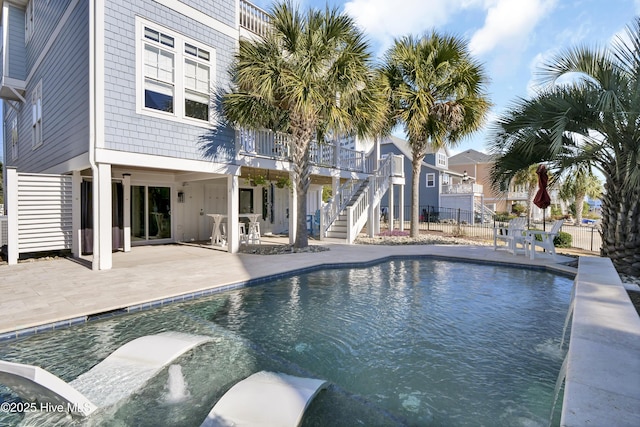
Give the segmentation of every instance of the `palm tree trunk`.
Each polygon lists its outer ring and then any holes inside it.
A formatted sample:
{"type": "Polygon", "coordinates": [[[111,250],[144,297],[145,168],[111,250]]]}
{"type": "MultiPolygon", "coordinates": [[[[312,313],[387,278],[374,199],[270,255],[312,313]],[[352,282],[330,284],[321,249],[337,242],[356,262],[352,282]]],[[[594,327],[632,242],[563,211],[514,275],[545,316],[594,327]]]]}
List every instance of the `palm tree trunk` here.
{"type": "MultiPolygon", "coordinates": [[[[419,195],[420,175],[422,159],[414,153],[412,161],[412,181],[411,204],[410,233],[410,237],[415,238],[419,236],[419,195]]],[[[402,222],[405,219],[401,218],[402,222]]]]}
{"type": "Polygon", "coordinates": [[[611,179],[607,181],[602,199],[602,244],[601,255],[609,257],[619,273],[636,276],[640,276],[640,204],[638,200],[640,196],[640,190],[626,191],[620,190],[625,187],[620,183],[615,182],[611,179]]]}
{"type": "Polygon", "coordinates": [[[300,115],[291,114],[291,132],[292,136],[291,153],[292,166],[294,178],[296,195],[296,235],[294,243],[294,248],[306,248],[308,245],[308,235],[306,226],[307,204],[307,194],[310,184],[310,178],[311,172],[309,160],[309,151],[313,133],[314,126],[311,120],[300,115]]]}
{"type": "Polygon", "coordinates": [[[583,213],[584,199],[586,194],[579,192],[575,195],[574,207],[575,205],[576,219],[575,217],[576,224],[580,225],[582,222],[583,213]]]}

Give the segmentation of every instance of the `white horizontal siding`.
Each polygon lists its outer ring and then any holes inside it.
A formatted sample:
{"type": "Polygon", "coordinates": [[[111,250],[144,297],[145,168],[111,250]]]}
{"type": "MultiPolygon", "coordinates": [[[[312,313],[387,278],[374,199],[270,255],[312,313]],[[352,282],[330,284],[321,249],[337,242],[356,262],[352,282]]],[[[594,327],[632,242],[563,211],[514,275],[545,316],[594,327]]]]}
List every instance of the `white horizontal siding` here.
{"type": "Polygon", "coordinates": [[[18,199],[17,203],[18,217],[18,243],[19,253],[35,252],[53,250],[71,249],[72,237],[72,176],[60,175],[28,174],[18,173],[18,199]]]}

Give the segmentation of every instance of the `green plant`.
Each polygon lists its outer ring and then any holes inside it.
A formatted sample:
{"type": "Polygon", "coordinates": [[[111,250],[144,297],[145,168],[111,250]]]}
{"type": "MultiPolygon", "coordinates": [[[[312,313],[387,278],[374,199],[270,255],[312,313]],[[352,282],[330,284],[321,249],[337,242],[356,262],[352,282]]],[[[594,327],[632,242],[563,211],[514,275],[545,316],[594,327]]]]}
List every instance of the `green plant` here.
{"type": "Polygon", "coordinates": [[[329,186],[323,186],[322,193],[322,198],[323,202],[328,202],[331,197],[333,196],[332,192],[332,188],[329,186]]]}
{"type": "Polygon", "coordinates": [[[520,216],[522,214],[526,211],[526,207],[523,205],[519,204],[515,203],[517,204],[512,205],[512,211],[516,216],[520,216]]]}
{"type": "Polygon", "coordinates": [[[554,239],[554,245],[555,247],[564,248],[568,248],[572,246],[572,235],[566,232],[564,232],[560,231],[556,237],[554,239]]]}
{"type": "Polygon", "coordinates": [[[495,221],[500,222],[505,222],[510,220],[514,218],[515,217],[511,215],[507,212],[499,212],[495,214],[494,219],[495,221]]]}
{"type": "Polygon", "coordinates": [[[280,177],[276,182],[276,187],[280,188],[284,188],[286,187],[291,188],[291,182],[289,178],[287,177],[280,177]]]}
{"type": "Polygon", "coordinates": [[[553,204],[551,205],[550,214],[553,218],[554,217],[560,218],[564,216],[563,215],[560,205],[556,204],[553,204]]]}

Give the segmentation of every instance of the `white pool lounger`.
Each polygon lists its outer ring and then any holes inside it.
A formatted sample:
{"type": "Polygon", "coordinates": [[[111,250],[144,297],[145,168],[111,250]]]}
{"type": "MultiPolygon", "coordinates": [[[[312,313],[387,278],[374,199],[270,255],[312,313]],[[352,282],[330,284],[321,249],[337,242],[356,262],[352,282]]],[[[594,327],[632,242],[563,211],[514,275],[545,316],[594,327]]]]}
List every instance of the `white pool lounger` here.
{"type": "Polygon", "coordinates": [[[201,427],[244,426],[276,427],[298,426],[308,405],[322,388],[326,387],[326,382],[322,380],[297,377],[279,373],[262,371],[252,375],[236,384],[226,393],[222,397],[213,408],[201,427]]]}
{"type": "Polygon", "coordinates": [[[112,405],[136,392],[161,370],[181,355],[193,348],[206,342],[211,341],[212,337],[173,332],[164,332],[159,334],[140,337],[129,342],[118,349],[90,370],[68,383],[43,369],[32,365],[0,361],[0,384],[6,385],[25,400],[62,406],[74,415],[87,416],[98,409],[112,405]]]}

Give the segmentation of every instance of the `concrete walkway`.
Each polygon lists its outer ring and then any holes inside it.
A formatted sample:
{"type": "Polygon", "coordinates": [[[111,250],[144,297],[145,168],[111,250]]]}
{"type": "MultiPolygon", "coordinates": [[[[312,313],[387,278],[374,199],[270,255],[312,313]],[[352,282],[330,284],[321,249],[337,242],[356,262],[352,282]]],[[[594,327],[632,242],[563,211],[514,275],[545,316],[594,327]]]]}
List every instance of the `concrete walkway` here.
{"type": "MultiPolygon", "coordinates": [[[[14,266],[0,265],[0,336],[0,340],[10,338],[9,333],[48,324],[62,321],[61,327],[71,319],[82,322],[82,317],[225,286],[254,279],[287,273],[291,271],[331,264],[367,263],[393,256],[422,256],[427,255],[457,259],[512,264],[546,266],[575,275],[576,269],[563,266],[548,259],[531,261],[523,256],[516,256],[485,246],[438,245],[405,245],[401,246],[347,245],[324,241],[321,245],[330,247],[330,251],[281,255],[230,254],[225,252],[187,245],[169,245],[134,247],[130,253],[114,253],[112,270],[92,271],[88,263],[81,260],[59,259],[21,263],[14,266]]],[[[559,256],[557,262],[568,262],[572,259],[559,256]]],[[[273,241],[282,244],[285,240],[273,241]]]]}

